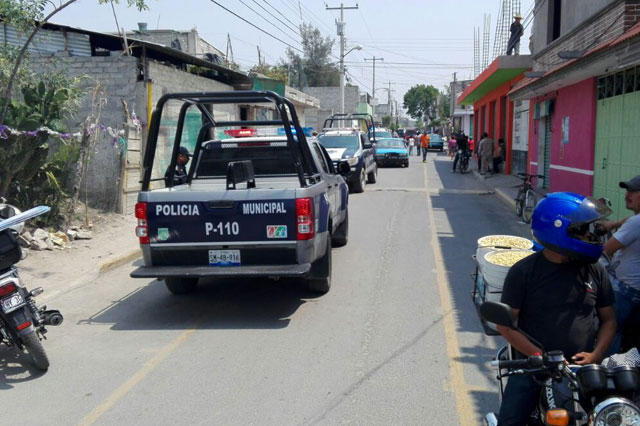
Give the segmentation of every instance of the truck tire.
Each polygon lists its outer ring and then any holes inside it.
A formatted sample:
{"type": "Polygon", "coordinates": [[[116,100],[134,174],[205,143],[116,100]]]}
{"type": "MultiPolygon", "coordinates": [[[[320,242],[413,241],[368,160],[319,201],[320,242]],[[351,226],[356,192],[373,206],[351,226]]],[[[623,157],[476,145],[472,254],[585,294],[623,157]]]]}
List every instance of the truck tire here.
{"type": "Polygon", "coordinates": [[[348,241],[349,220],[348,215],[348,208],[345,213],[345,218],[341,224],[338,227],[335,232],[332,236],[331,241],[331,245],[334,247],[342,247],[346,245],[348,241]]]}
{"type": "Polygon", "coordinates": [[[374,170],[367,175],[367,183],[370,184],[375,184],[377,181],[377,177],[378,167],[376,162],[374,165],[374,170]]]}
{"type": "Polygon", "coordinates": [[[328,292],[331,286],[331,272],[332,268],[331,255],[331,241],[327,240],[326,248],[324,255],[313,263],[309,275],[311,277],[306,279],[307,288],[310,292],[324,294],[328,292]]]}
{"type": "Polygon", "coordinates": [[[165,278],[164,281],[167,288],[171,293],[175,295],[186,294],[194,291],[196,287],[198,282],[198,278],[165,278]]]}
{"type": "Polygon", "coordinates": [[[354,182],[351,187],[352,188],[352,192],[357,193],[363,193],[365,189],[366,180],[366,176],[364,168],[364,166],[361,170],[360,175],[358,181],[354,182]]]}
{"type": "Polygon", "coordinates": [[[33,361],[36,367],[40,370],[46,371],[50,364],[49,360],[44,348],[35,330],[27,335],[21,336],[23,344],[29,355],[33,361]]]}

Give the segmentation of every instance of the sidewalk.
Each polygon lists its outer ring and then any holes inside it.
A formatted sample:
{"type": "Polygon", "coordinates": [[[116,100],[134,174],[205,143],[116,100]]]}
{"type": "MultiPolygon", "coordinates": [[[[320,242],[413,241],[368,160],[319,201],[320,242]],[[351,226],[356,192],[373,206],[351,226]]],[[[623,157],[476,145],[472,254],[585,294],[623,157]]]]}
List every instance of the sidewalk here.
{"type": "Polygon", "coordinates": [[[36,287],[43,287],[45,291],[38,299],[38,303],[42,304],[48,300],[95,280],[99,275],[113,268],[132,262],[141,256],[138,240],[135,234],[136,219],[132,216],[125,216],[114,214],[108,214],[92,228],[93,238],[89,240],[77,240],[71,243],[71,247],[63,250],[45,251],[22,250],[28,254],[25,259],[18,263],[20,278],[29,289],[36,287]]]}
{"type": "MultiPolygon", "coordinates": [[[[518,189],[522,184],[522,180],[520,177],[513,175],[507,175],[502,173],[481,175],[477,168],[477,160],[473,157],[470,162],[471,170],[474,176],[481,181],[482,181],[487,188],[493,191],[510,207],[515,209],[515,199],[518,193],[518,189]]],[[[539,188],[534,188],[534,190],[537,194],[539,199],[543,197],[546,193],[546,190],[539,188]]]]}

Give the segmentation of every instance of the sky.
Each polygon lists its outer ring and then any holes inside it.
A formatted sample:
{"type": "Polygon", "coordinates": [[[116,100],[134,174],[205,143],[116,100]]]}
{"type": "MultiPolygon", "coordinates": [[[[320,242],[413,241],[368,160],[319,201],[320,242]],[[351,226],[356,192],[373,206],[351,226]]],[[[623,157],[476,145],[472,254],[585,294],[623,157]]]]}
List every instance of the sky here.
{"type": "MultiPolygon", "coordinates": [[[[345,57],[348,81],[359,86],[361,92],[372,93],[373,75],[372,57],[384,59],[376,62],[375,85],[376,95],[380,103],[387,103],[389,86],[392,100],[396,100],[401,109],[404,94],[413,86],[419,84],[430,84],[441,90],[452,81],[454,71],[459,79],[473,79],[473,46],[474,28],[479,28],[482,35],[484,14],[491,15],[489,55],[493,53],[496,24],[502,0],[365,0],[355,1],[341,0],[345,7],[358,5],[358,9],[344,10],[347,50],[360,44],[363,50],[354,50],[345,57]]],[[[200,36],[225,53],[227,45],[227,33],[230,37],[235,61],[246,71],[258,62],[258,45],[267,64],[276,64],[286,57],[287,44],[300,49],[300,36],[293,31],[301,22],[312,23],[325,36],[336,40],[333,50],[336,63],[339,56],[339,38],[336,34],[335,20],[340,16],[340,10],[327,10],[326,7],[341,7],[337,0],[147,0],[149,11],[140,12],[134,7],[126,7],[126,0],[120,0],[115,9],[119,25],[127,30],[136,30],[138,22],[147,22],[149,29],[197,30],[200,36]],[[222,5],[263,30],[259,30],[225,10],[222,5]]],[[[110,4],[99,5],[97,0],[79,0],[52,18],[50,22],[102,32],[116,32],[117,28],[110,4]]],[[[531,27],[529,23],[522,38],[520,54],[528,54],[528,43],[531,27]]],[[[533,6],[534,0],[521,0],[521,14],[526,17],[533,6]]]]}

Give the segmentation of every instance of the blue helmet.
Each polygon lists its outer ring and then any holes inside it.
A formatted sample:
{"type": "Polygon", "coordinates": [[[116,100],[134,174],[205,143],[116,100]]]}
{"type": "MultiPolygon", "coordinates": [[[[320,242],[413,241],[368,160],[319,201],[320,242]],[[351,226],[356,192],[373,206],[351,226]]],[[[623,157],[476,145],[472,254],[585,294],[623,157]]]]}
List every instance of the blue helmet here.
{"type": "Polygon", "coordinates": [[[549,193],[538,204],[533,212],[532,223],[532,232],[534,240],[546,248],[565,255],[574,261],[594,263],[598,260],[604,250],[604,241],[594,231],[598,221],[611,213],[610,209],[601,201],[570,192],[549,193]]]}

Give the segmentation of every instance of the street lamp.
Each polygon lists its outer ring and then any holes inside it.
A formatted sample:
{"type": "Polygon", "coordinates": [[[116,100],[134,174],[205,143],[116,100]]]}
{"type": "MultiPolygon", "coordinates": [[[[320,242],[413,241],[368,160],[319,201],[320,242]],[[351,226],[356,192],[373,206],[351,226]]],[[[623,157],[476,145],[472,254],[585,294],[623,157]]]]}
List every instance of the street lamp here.
{"type": "Polygon", "coordinates": [[[362,45],[357,45],[349,50],[344,54],[344,43],[341,43],[340,67],[340,68],[340,89],[341,109],[341,113],[345,113],[345,106],[344,83],[344,76],[345,72],[344,67],[344,58],[350,53],[355,50],[362,50],[362,45]]]}

